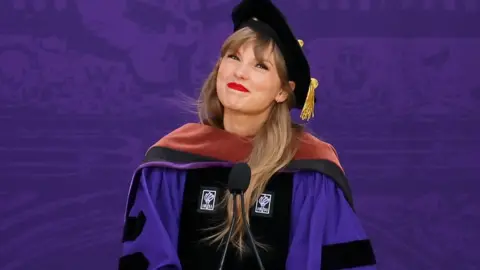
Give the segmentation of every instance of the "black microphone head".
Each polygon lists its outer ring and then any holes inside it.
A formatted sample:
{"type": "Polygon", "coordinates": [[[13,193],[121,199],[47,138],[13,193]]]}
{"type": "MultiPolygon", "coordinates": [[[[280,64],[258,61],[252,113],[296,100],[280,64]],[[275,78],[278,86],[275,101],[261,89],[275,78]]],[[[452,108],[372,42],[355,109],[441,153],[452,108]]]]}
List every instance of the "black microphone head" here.
{"type": "Polygon", "coordinates": [[[246,163],[236,163],[232,168],[229,175],[228,182],[228,188],[231,194],[232,193],[240,193],[245,192],[248,187],[250,183],[251,177],[251,170],[248,164],[246,163]]]}

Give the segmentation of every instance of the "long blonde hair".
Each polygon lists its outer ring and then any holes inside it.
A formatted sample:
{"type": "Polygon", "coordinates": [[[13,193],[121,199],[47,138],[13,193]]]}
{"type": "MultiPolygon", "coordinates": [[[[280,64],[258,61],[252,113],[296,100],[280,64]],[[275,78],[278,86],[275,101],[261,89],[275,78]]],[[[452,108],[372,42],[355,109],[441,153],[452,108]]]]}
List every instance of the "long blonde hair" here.
{"type": "MultiPolygon", "coordinates": [[[[252,172],[251,184],[245,193],[245,204],[247,209],[253,205],[265,188],[270,178],[278,171],[289,163],[294,156],[297,148],[296,143],[297,136],[301,131],[301,126],[292,123],[290,110],[294,104],[294,97],[293,92],[289,85],[285,62],[278,48],[270,38],[261,35],[248,28],[243,28],[227,38],[221,49],[221,56],[202,87],[197,107],[198,115],[201,121],[218,128],[223,128],[223,107],[217,96],[216,89],[217,75],[221,59],[230,50],[235,51],[245,43],[249,41],[255,42],[255,57],[260,60],[268,48],[272,48],[277,68],[283,89],[290,92],[286,102],[274,104],[267,120],[253,139],[253,149],[246,161],[251,168],[252,172]]],[[[227,219],[218,227],[208,229],[219,229],[216,233],[205,239],[212,243],[221,242],[227,234],[232,221],[233,201],[228,191],[222,202],[227,206],[227,219]]],[[[241,254],[245,251],[243,223],[249,222],[248,214],[246,221],[241,218],[240,206],[238,206],[237,221],[234,227],[231,242],[241,254]]],[[[266,248],[266,246],[256,242],[259,247],[266,248]]]]}

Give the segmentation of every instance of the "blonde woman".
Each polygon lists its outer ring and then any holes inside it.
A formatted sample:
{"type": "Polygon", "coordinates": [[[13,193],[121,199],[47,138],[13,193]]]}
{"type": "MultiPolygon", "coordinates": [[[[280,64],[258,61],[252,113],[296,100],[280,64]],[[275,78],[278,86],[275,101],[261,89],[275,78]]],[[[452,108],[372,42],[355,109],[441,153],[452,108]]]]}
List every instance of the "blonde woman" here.
{"type": "Polygon", "coordinates": [[[228,176],[233,165],[240,162],[248,163],[251,170],[250,184],[244,194],[248,214],[243,218],[240,213],[241,205],[236,205],[236,217],[222,269],[259,269],[260,262],[267,270],[375,269],[375,257],[370,243],[354,210],[348,183],[335,151],[331,145],[316,138],[291,121],[290,110],[301,109],[302,118],[307,119],[312,116],[315,100],[314,93],[317,81],[310,77],[309,65],[302,51],[301,43],[292,33],[283,15],[269,0],[245,0],[233,9],[234,32],[223,44],[218,61],[203,85],[198,102],[199,123],[188,123],[162,138],[148,150],[145,161],[134,174],[128,197],[120,269],[165,269],[202,270],[217,269],[222,258],[234,210],[233,201],[227,189],[228,176]],[[255,245],[249,240],[246,225],[251,229],[255,245]],[[257,249],[261,261],[254,255],[257,249]]]}

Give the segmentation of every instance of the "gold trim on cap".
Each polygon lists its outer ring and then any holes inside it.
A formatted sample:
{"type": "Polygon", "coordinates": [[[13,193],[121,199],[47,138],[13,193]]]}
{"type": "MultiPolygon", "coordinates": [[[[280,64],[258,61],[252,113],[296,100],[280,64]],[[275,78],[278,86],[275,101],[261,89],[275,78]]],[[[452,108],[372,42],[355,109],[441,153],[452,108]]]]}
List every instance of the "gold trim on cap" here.
{"type": "Polygon", "coordinates": [[[304,41],[300,39],[298,39],[298,40],[300,47],[303,47],[304,43],[304,41]]]}

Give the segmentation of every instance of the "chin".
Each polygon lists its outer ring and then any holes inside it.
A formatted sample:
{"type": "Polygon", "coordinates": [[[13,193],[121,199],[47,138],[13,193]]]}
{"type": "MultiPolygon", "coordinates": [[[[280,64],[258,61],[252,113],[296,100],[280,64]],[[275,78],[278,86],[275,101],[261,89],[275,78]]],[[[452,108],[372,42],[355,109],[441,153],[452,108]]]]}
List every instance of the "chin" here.
{"type": "Polygon", "coordinates": [[[222,102],[221,100],[221,103],[226,110],[234,111],[243,113],[247,113],[248,109],[249,108],[245,108],[245,107],[238,104],[227,102],[222,102]]]}
{"type": "Polygon", "coordinates": [[[224,88],[222,93],[217,92],[217,96],[220,102],[223,106],[225,108],[232,110],[241,110],[246,109],[245,106],[245,100],[243,100],[237,96],[236,97],[235,93],[229,92],[231,90],[225,89],[224,88]]]}
{"type": "Polygon", "coordinates": [[[225,100],[219,99],[225,111],[226,110],[232,111],[244,114],[248,114],[251,110],[252,109],[248,106],[247,105],[249,104],[244,104],[244,102],[238,102],[238,100],[232,98],[230,101],[229,99],[225,100]]]}

